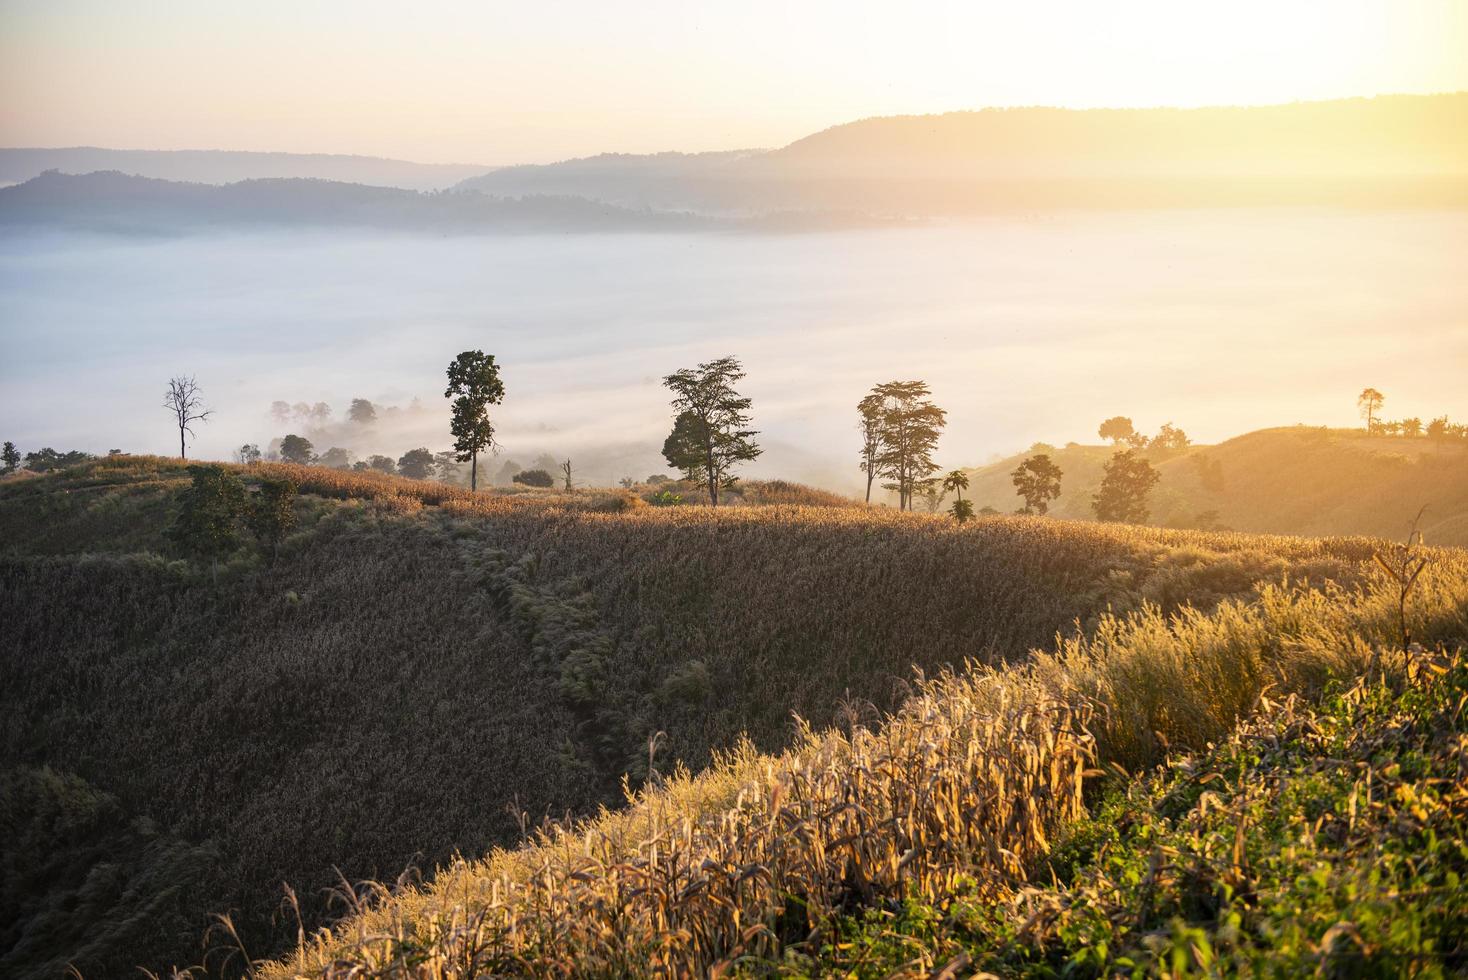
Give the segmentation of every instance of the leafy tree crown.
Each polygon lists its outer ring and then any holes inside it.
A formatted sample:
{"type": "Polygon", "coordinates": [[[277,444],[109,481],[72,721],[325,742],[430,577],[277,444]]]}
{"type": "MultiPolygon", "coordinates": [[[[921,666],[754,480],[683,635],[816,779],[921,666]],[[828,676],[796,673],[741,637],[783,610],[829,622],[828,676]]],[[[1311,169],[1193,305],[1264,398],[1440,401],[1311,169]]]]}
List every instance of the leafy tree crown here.
{"type": "Polygon", "coordinates": [[[451,432],[455,439],[454,446],[459,461],[469,462],[481,452],[493,447],[495,430],[488,413],[489,406],[503,402],[505,391],[494,356],[479,350],[461,352],[447,367],[448,384],[444,397],[452,399],[451,432]]]}

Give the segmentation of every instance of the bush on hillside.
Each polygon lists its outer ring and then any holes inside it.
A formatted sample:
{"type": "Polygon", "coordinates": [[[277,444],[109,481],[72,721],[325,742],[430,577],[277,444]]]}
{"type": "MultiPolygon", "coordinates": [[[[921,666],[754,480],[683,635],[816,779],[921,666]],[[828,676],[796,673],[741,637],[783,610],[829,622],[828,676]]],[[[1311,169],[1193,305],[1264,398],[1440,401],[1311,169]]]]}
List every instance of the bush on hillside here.
{"type": "Polygon", "coordinates": [[[182,551],[203,559],[217,559],[236,550],[240,544],[237,525],[243,512],[246,491],[239,479],[219,465],[192,465],[188,469],[193,481],[180,495],[180,506],[176,517],[168,532],[170,537],[182,551]]]}
{"type": "Polygon", "coordinates": [[[246,523],[261,545],[268,548],[273,558],[278,556],[280,542],[295,525],[296,521],[294,506],[298,488],[294,481],[287,479],[267,479],[260,481],[246,512],[246,523]]]}
{"type": "Polygon", "coordinates": [[[24,455],[25,468],[37,472],[45,472],[90,461],[96,458],[92,454],[80,451],[59,452],[52,448],[46,447],[24,455]]]}

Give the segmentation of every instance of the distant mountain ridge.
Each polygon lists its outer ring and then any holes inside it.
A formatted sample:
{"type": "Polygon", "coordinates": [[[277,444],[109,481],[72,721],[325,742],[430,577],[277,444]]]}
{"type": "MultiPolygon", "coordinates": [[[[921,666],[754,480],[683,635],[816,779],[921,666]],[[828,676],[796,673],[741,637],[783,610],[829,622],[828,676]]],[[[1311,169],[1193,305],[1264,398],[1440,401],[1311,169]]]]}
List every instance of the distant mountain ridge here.
{"type": "Polygon", "coordinates": [[[1190,109],[1098,109],[1018,108],[873,118],[835,126],[775,150],[711,154],[606,155],[531,167],[505,168],[468,179],[458,186],[493,193],[570,193],[631,207],[671,208],[730,214],[809,209],[848,210],[913,217],[945,216],[1020,209],[1309,205],[1468,205],[1468,92],[1433,96],[1386,96],[1256,107],[1213,107],[1190,109]]]}
{"type": "Polygon", "coordinates": [[[441,190],[493,168],[477,164],[430,164],[359,155],[207,150],[129,150],[94,147],[62,148],[0,148],[0,185],[27,181],[51,169],[74,175],[100,171],[117,171],[136,176],[210,184],[223,184],[263,178],[313,178],[417,190],[441,190]]]}
{"type": "Polygon", "coordinates": [[[905,171],[943,179],[979,175],[996,177],[1219,176],[1248,177],[1468,174],[1468,93],[1426,96],[1385,96],[1259,106],[1125,109],[997,108],[930,115],[876,117],[831,127],[764,156],[762,165],[858,176],[890,175],[905,171]]]}
{"type": "Polygon", "coordinates": [[[199,230],[262,227],[351,227],[432,232],[478,232],[692,230],[710,226],[710,220],[695,215],[635,211],[587,199],[561,196],[495,197],[473,191],[424,192],[316,179],[257,179],[221,185],[167,181],[112,172],[71,175],[51,171],[18,185],[0,188],[0,228],[60,228],[123,233],[172,233],[199,230]]]}
{"type": "Polygon", "coordinates": [[[599,155],[556,163],[499,168],[417,164],[366,157],[201,151],[0,150],[0,182],[46,162],[59,164],[0,192],[0,225],[46,225],[144,231],[246,225],[360,225],[428,230],[604,229],[608,228],[686,230],[731,221],[744,228],[783,231],[1063,210],[1304,206],[1468,208],[1468,92],[1433,96],[1389,96],[1269,106],[1183,109],[992,109],[927,116],[877,117],[833,127],[774,150],[599,155]],[[88,169],[84,176],[60,173],[70,168],[88,169]]]}

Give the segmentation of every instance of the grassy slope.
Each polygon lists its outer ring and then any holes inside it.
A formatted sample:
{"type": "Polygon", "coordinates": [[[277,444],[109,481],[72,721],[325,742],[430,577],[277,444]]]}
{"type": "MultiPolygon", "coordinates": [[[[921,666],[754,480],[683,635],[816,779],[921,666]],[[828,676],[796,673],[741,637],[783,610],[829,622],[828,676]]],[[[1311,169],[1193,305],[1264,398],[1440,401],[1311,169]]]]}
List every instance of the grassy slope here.
{"type": "Polygon", "coordinates": [[[738,752],[697,778],[677,778],[643,792],[630,808],[575,827],[549,829],[532,844],[448,869],[425,887],[381,894],[333,933],[310,938],[294,956],[265,970],[268,977],[775,975],[914,977],[967,975],[967,965],[999,974],[1107,976],[1139,964],[1160,975],[1298,975],[1315,967],[1346,976],[1452,975],[1464,966],[1462,876],[1468,868],[1468,785],[1462,769],[1468,635],[1468,554],[1438,550],[1407,606],[1408,626],[1426,651],[1395,651],[1397,595],[1382,582],[1357,590],[1268,589],[1255,600],[1167,618],[1153,609],[1115,620],[1020,667],[969,670],[929,682],[882,726],[812,733],[779,757],[738,752]],[[1370,669],[1379,678],[1329,700],[1319,714],[1290,697],[1336,689],[1370,669]],[[1116,766],[1142,773],[1164,761],[1164,773],[1139,783],[1116,766]],[[1083,812],[1079,790],[1089,778],[1093,808],[1083,812]],[[1263,709],[1255,721],[1233,734],[1237,721],[1263,709]]]}
{"type": "MultiPolygon", "coordinates": [[[[1152,523],[1164,526],[1193,527],[1199,514],[1215,510],[1223,526],[1247,532],[1322,535],[1360,534],[1400,538],[1421,507],[1427,508],[1421,525],[1430,543],[1468,546],[1468,446],[1458,441],[1371,437],[1357,431],[1294,427],[1255,431],[1214,446],[1196,446],[1154,461],[1162,480],[1152,494],[1152,523]],[[1206,486],[1199,469],[1200,457],[1219,468],[1220,483],[1206,486]]],[[[1090,503],[1112,449],[1100,446],[1075,446],[1056,450],[1051,456],[1065,472],[1061,496],[1051,507],[1056,516],[1091,519],[1090,503]]],[[[971,492],[977,507],[991,506],[1003,512],[1014,512],[1023,502],[1014,494],[1010,474],[1029,452],[971,471],[971,492]]]]}
{"type": "MultiPolygon", "coordinates": [[[[618,494],[488,496],[390,478],[301,469],[300,526],[271,568],[249,550],[214,571],[170,558],[161,536],[186,475],[171,461],[124,458],[0,487],[0,615],[9,628],[0,705],[1,758],[25,776],[3,817],[16,832],[34,829],[61,800],[82,795],[98,819],[78,821],[71,847],[119,857],[113,901],[86,904],[107,924],[140,900],[118,898],[134,885],[160,900],[187,893],[187,913],[129,926],[87,953],[92,971],[194,961],[205,912],[232,909],[255,953],[282,948],[294,926],[270,922],[283,878],[297,886],[309,922],[319,921],[335,864],[349,877],[392,876],[413,859],[427,867],[517,836],[514,801],[535,819],[616,799],[619,773],[646,774],[646,738],[663,731],[654,765],[666,773],[678,759],[697,769],[746,730],[762,750],[788,744],[793,710],[825,725],[843,704],[865,718],[902,700],[916,664],[929,671],[970,658],[1012,658],[1106,609],[1246,596],[1283,574],[1354,581],[1371,547],[1366,542],[1265,539],[1002,519],[959,528],[939,519],[831,507],[637,508],[618,494]],[[200,866],[189,847],[217,855],[200,866]]],[[[89,888],[84,860],[65,875],[41,876],[33,864],[8,871],[4,900],[29,905],[35,880],[48,881],[47,901],[65,906],[89,888]]]]}

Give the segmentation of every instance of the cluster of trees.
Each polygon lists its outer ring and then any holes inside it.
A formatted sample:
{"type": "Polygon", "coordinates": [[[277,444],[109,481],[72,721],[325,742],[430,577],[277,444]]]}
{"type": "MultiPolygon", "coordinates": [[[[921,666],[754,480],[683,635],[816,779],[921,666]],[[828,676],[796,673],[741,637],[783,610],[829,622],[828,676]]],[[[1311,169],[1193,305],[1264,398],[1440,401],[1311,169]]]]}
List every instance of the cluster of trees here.
{"type": "Polygon", "coordinates": [[[1165,453],[1179,451],[1190,445],[1190,440],[1184,431],[1169,422],[1164,424],[1155,436],[1150,438],[1136,430],[1131,418],[1123,416],[1114,416],[1102,422],[1097,432],[1101,438],[1112,442],[1114,446],[1125,445],[1136,451],[1149,450],[1155,453],[1165,453]]]}
{"type": "Polygon", "coordinates": [[[910,510],[915,496],[931,493],[938,481],[934,474],[938,468],[932,457],[946,420],[946,412],[932,402],[927,384],[922,381],[894,381],[874,386],[858,403],[858,428],[862,439],[859,468],[866,476],[866,502],[870,502],[872,486],[877,479],[883,479],[882,488],[897,493],[899,509],[910,510]]]}
{"type": "Polygon", "coordinates": [[[303,402],[292,404],[282,400],[275,400],[271,406],[271,416],[277,422],[284,425],[293,422],[300,425],[322,426],[329,421],[333,413],[332,408],[325,402],[310,404],[303,402]]]}
{"type": "MultiPolygon", "coordinates": [[[[1105,465],[1103,479],[1090,504],[1098,520],[1129,523],[1145,523],[1149,516],[1148,497],[1161,477],[1143,453],[1181,449],[1188,445],[1188,437],[1168,422],[1152,440],[1137,433],[1129,417],[1115,416],[1102,423],[1098,433],[1111,441],[1118,449],[1105,465]]],[[[1018,513],[1045,515],[1051,502],[1060,496],[1063,472],[1048,453],[1036,453],[1023,461],[1010,475],[1016,492],[1025,501],[1018,513]]]]}
{"type": "MultiPolygon", "coordinates": [[[[90,460],[94,458],[93,454],[81,451],[60,452],[50,447],[27,453],[23,456],[13,442],[6,440],[0,448],[0,474],[10,474],[22,468],[35,472],[41,472],[90,460]]],[[[113,449],[109,455],[117,455],[121,451],[113,449]]]]}
{"type": "MultiPolygon", "coordinates": [[[[360,460],[354,460],[350,452],[339,447],[333,447],[318,455],[309,438],[295,434],[289,434],[282,438],[270,458],[300,465],[314,465],[328,468],[359,471],[374,471],[405,476],[414,479],[435,479],[450,483],[460,482],[463,471],[453,451],[433,453],[424,446],[409,450],[395,460],[390,456],[374,454],[360,460]]],[[[234,452],[235,461],[247,465],[257,463],[266,457],[257,444],[245,444],[234,452]]]]}
{"type": "MultiPolygon", "coordinates": [[[[310,404],[303,402],[290,403],[276,399],[271,406],[272,419],[283,425],[293,422],[303,426],[321,427],[332,419],[333,409],[325,402],[310,404]]],[[[378,416],[377,407],[369,399],[353,398],[346,417],[352,422],[361,425],[369,425],[376,421],[378,416]]]]}
{"type": "Polygon", "coordinates": [[[1425,423],[1418,416],[1395,421],[1380,419],[1377,414],[1384,404],[1385,396],[1375,388],[1368,387],[1362,391],[1357,400],[1358,409],[1366,424],[1367,432],[1374,435],[1407,437],[1412,438],[1424,436],[1435,440],[1458,439],[1468,439],[1468,424],[1452,423],[1446,415],[1434,418],[1425,423]]]}
{"type": "MultiPolygon", "coordinates": [[[[956,497],[950,512],[960,523],[975,515],[972,503],[962,498],[969,478],[958,469],[940,478],[933,457],[947,414],[933,402],[928,384],[915,380],[878,383],[857,404],[861,442],[859,469],[866,474],[866,501],[876,481],[897,495],[899,509],[910,510],[919,497],[935,513],[950,492],[956,497]]],[[[738,358],[727,356],[667,375],[662,382],[673,393],[674,425],[663,446],[663,456],[687,481],[705,486],[711,506],[737,482],[735,467],[762,455],[750,422],[751,399],[738,393],[737,385],[746,375],[738,358]]],[[[467,462],[469,488],[477,490],[480,455],[496,451],[495,428],[488,409],[503,402],[505,389],[495,357],[476,350],[462,352],[448,365],[445,397],[451,400],[452,449],[435,453],[424,447],[412,448],[396,460],[378,453],[354,462],[349,451],[335,446],[318,455],[309,438],[292,432],[279,441],[278,458],[292,463],[393,473],[411,478],[461,482],[467,462]]],[[[1130,418],[1116,415],[1102,422],[1097,433],[1118,447],[1091,505],[1099,520],[1144,523],[1148,516],[1147,497],[1161,478],[1142,454],[1181,450],[1191,443],[1186,433],[1167,422],[1150,438],[1138,432],[1130,418]]],[[[1061,491],[1062,471],[1048,453],[1035,453],[1010,474],[1024,505],[1020,513],[1044,515],[1061,491]]],[[[194,423],[207,421],[213,412],[203,406],[201,389],[192,376],[170,378],[164,404],[177,424],[182,458],[194,423]]],[[[1386,424],[1375,417],[1385,398],[1370,387],[1357,399],[1370,432],[1464,436],[1468,429],[1440,417],[1423,427],[1418,419],[1386,424]]],[[[529,469],[508,461],[500,472],[500,481],[547,488],[561,481],[568,492],[574,488],[572,462],[544,459],[529,469]]],[[[271,412],[278,419],[322,424],[331,417],[330,405],[276,401],[271,412]]],[[[58,453],[48,448],[24,457],[28,468],[42,470],[90,458],[87,453],[58,453]]],[[[377,419],[377,406],[359,397],[352,402],[347,415],[354,424],[369,425],[377,419]]],[[[264,458],[257,444],[244,444],[234,453],[237,461],[250,465],[264,458]]],[[[4,473],[19,467],[20,452],[8,441],[0,458],[4,473]]],[[[649,484],[668,481],[666,476],[652,475],[649,484]]]]}
{"type": "Polygon", "coordinates": [[[1434,439],[1468,439],[1468,425],[1451,422],[1447,415],[1436,417],[1424,423],[1420,417],[1412,417],[1395,421],[1378,418],[1377,414],[1384,404],[1385,396],[1378,390],[1372,387],[1366,387],[1357,398],[1357,406],[1368,433],[1375,435],[1407,437],[1411,438],[1423,436],[1434,439]]]}

